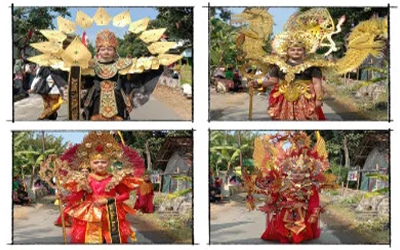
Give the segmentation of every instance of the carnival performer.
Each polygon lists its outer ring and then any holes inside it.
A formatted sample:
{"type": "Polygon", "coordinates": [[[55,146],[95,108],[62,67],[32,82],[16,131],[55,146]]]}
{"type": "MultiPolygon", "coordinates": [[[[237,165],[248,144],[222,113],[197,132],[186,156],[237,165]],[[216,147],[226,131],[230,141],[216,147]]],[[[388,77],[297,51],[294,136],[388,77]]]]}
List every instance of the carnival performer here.
{"type": "Polygon", "coordinates": [[[135,210],[123,203],[129,198],[129,193],[141,183],[140,177],[144,171],[144,164],[142,159],[133,149],[119,144],[110,133],[102,132],[91,132],[83,139],[82,143],[69,148],[60,158],[63,162],[65,166],[60,172],[63,187],[71,193],[68,196],[68,203],[72,204],[64,210],[72,219],[72,225],[69,232],[72,243],[128,243],[128,237],[132,241],[136,241],[135,234],[130,227],[130,225],[126,218],[127,213],[134,214],[135,210]],[[86,164],[90,165],[91,173],[87,177],[79,171],[73,171],[74,168],[78,169],[81,164],[86,164]],[[110,173],[111,165],[116,162],[123,164],[121,169],[110,173]]]}
{"type": "Polygon", "coordinates": [[[39,67],[36,71],[36,75],[32,82],[31,89],[30,87],[29,93],[37,94],[41,96],[43,100],[43,111],[37,120],[56,120],[58,116],[57,112],[60,108],[63,102],[63,97],[64,93],[67,83],[68,74],[60,70],[55,70],[50,67],[46,67],[42,66],[44,67],[39,67]]]}
{"type": "Polygon", "coordinates": [[[257,192],[266,196],[264,205],[258,208],[261,211],[266,213],[267,227],[261,238],[265,240],[278,241],[282,243],[300,243],[304,241],[315,239],[320,237],[321,231],[319,227],[319,219],[321,211],[321,207],[318,193],[321,188],[333,188],[334,176],[323,173],[329,168],[329,164],[325,147],[325,143],[318,133],[316,133],[317,141],[312,148],[310,144],[311,138],[304,133],[290,132],[284,135],[280,134],[271,136],[267,135],[262,138],[258,138],[255,142],[254,158],[257,168],[256,172],[252,175],[245,173],[245,186],[248,192],[247,199],[247,207],[251,210],[255,209],[255,200],[252,194],[257,192]],[[285,149],[281,146],[286,143],[290,143],[290,147],[285,149]]]}
{"type": "MultiPolygon", "coordinates": [[[[250,92],[250,99],[253,95],[252,89],[262,87],[272,87],[269,98],[268,114],[274,120],[326,120],[322,110],[324,95],[322,83],[323,73],[327,71],[332,75],[341,75],[358,67],[369,55],[380,56],[385,51],[387,35],[387,19],[374,17],[369,20],[361,22],[354,28],[348,37],[345,56],[334,61],[326,59],[334,52],[338,50],[332,36],[341,32],[341,27],[345,20],[345,15],[334,22],[327,8],[314,8],[304,12],[292,15],[284,26],[284,31],[274,36],[271,42],[272,53],[267,53],[264,49],[265,39],[271,35],[274,22],[272,17],[265,8],[247,8],[240,14],[233,16],[231,23],[244,24],[237,39],[238,58],[242,63],[242,72],[249,81],[250,92]],[[247,68],[261,68],[264,74],[268,72],[269,77],[259,77],[252,73],[246,73],[247,68]]],[[[249,117],[251,120],[252,105],[249,105],[249,117]]]]}
{"type": "Polygon", "coordinates": [[[89,62],[89,68],[94,70],[95,76],[88,75],[83,77],[83,88],[88,90],[86,96],[82,99],[83,113],[83,118],[87,120],[129,120],[129,114],[134,108],[142,105],[147,102],[157,83],[159,78],[163,72],[163,69],[153,70],[139,74],[127,74],[123,75],[119,74],[119,70],[126,70],[132,66],[133,61],[129,58],[120,58],[117,52],[118,42],[117,38],[113,32],[106,29],[98,33],[96,39],[96,46],[97,56],[89,62]]]}
{"type": "MultiPolygon", "coordinates": [[[[291,83],[285,80],[286,73],[280,69],[278,65],[274,64],[270,69],[268,78],[262,78],[249,83],[250,87],[266,88],[273,86],[269,96],[269,102],[268,113],[273,120],[325,120],[322,108],[324,95],[322,85],[322,72],[320,68],[315,66],[308,67],[305,69],[296,73],[291,83]]],[[[306,45],[300,40],[291,40],[287,46],[287,60],[281,64],[291,67],[301,66],[305,61],[306,45]]]]}
{"type": "Polygon", "coordinates": [[[111,18],[105,9],[100,7],[92,18],[82,11],[78,11],[75,22],[61,17],[57,17],[58,30],[38,30],[48,41],[29,44],[34,48],[44,53],[28,58],[28,60],[39,65],[68,72],[68,88],[67,92],[68,106],[68,120],[87,120],[116,121],[129,120],[132,109],[143,105],[148,101],[157,84],[159,78],[163,72],[163,67],[171,64],[181,59],[181,55],[168,54],[167,52],[176,45],[176,42],[161,41],[166,28],[151,29],[147,30],[150,19],[146,18],[131,22],[129,11],[125,11],[111,18]],[[118,53],[118,39],[112,31],[105,29],[97,34],[95,42],[96,51],[94,55],[89,51],[85,33],[80,37],[75,35],[71,43],[65,49],[60,45],[72,34],[76,34],[77,25],[86,30],[94,24],[101,26],[108,25],[112,18],[114,27],[124,27],[129,25],[129,31],[137,36],[136,42],[142,42],[148,50],[138,57],[121,58],[118,53]]]}
{"type": "Polygon", "coordinates": [[[138,189],[137,190],[137,196],[136,201],[134,207],[134,209],[139,210],[144,213],[153,213],[154,211],[153,199],[154,195],[154,189],[149,175],[145,175],[143,178],[144,182],[140,184],[138,189]]]}

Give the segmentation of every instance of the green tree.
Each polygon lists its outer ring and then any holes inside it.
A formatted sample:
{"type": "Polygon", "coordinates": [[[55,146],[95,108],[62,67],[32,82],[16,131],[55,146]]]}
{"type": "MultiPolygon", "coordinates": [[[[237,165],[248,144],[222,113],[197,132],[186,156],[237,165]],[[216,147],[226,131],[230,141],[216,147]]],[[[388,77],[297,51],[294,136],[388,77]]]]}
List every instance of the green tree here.
{"type": "Polygon", "coordinates": [[[37,174],[40,169],[40,164],[49,154],[53,154],[60,155],[64,152],[67,147],[67,143],[63,143],[61,137],[55,137],[51,135],[46,136],[43,131],[43,133],[34,132],[28,131],[30,132],[14,132],[13,137],[14,148],[13,163],[14,161],[13,172],[16,174],[24,175],[26,174],[31,176],[30,183],[28,188],[32,188],[33,181],[37,178],[37,174]]]}
{"type": "Polygon", "coordinates": [[[236,44],[236,38],[238,34],[238,28],[231,26],[225,22],[218,18],[213,17],[210,21],[210,57],[211,61],[210,62],[211,71],[218,67],[224,67],[229,64],[233,65],[238,66],[238,63],[236,59],[237,55],[236,44]]]}
{"type": "Polygon", "coordinates": [[[130,32],[129,32],[125,34],[124,39],[117,38],[119,43],[118,50],[119,55],[122,57],[127,57],[128,55],[132,57],[149,56],[150,54],[145,43],[138,38],[138,36],[130,32]]]}
{"type": "Polygon", "coordinates": [[[193,41],[193,7],[158,7],[156,8],[159,13],[155,19],[149,24],[154,28],[158,28],[163,27],[167,28],[166,33],[169,39],[174,40],[182,40],[180,39],[186,40],[193,41]]]}

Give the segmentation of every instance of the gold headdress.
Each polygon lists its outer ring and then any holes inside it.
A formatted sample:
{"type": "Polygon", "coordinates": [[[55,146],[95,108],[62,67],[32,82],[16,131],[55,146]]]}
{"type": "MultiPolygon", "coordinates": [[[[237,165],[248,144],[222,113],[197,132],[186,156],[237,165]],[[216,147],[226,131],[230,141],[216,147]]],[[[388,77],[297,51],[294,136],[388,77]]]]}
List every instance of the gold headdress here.
{"type": "Polygon", "coordinates": [[[90,165],[90,160],[97,159],[106,159],[112,162],[119,159],[122,155],[122,149],[120,145],[110,133],[102,132],[92,132],[85,136],[82,142],[77,149],[77,156],[79,157],[82,164],[90,165]]]}
{"type": "Polygon", "coordinates": [[[96,39],[96,49],[97,51],[101,48],[99,47],[112,47],[116,50],[118,46],[118,41],[114,33],[106,29],[98,33],[96,39]]]}
{"type": "Polygon", "coordinates": [[[311,9],[298,15],[297,13],[291,16],[284,26],[284,32],[281,33],[275,36],[271,44],[272,47],[276,54],[280,56],[287,56],[287,50],[291,47],[304,47],[307,54],[314,53],[321,46],[328,47],[332,47],[336,48],[334,42],[329,38],[335,33],[334,23],[327,9],[325,8],[314,8],[316,9],[311,9]],[[325,39],[329,39],[330,44],[322,44],[325,39]]]}

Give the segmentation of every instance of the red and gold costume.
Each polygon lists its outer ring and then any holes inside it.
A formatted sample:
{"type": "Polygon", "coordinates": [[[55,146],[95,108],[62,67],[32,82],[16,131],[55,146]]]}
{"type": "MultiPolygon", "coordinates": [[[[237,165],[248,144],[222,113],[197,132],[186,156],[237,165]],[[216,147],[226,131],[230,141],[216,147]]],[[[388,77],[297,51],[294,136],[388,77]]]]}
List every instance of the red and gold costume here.
{"type": "Polygon", "coordinates": [[[321,211],[318,192],[322,188],[332,187],[332,182],[333,178],[323,172],[329,168],[329,165],[324,141],[317,132],[317,141],[314,147],[310,147],[310,137],[303,133],[288,133],[284,135],[279,134],[256,139],[255,143],[254,160],[256,167],[256,172],[251,175],[246,172],[244,176],[245,182],[245,186],[248,192],[247,201],[247,207],[252,211],[255,207],[255,201],[252,195],[254,193],[264,194],[266,197],[264,205],[257,209],[266,213],[267,219],[267,227],[261,238],[264,240],[278,241],[282,243],[300,243],[304,241],[319,238],[321,231],[319,227],[319,215],[321,211]],[[284,149],[283,145],[289,143],[289,148],[284,149]]]}
{"type": "Polygon", "coordinates": [[[140,177],[144,171],[144,165],[143,161],[137,153],[129,147],[118,144],[111,134],[99,132],[93,132],[84,138],[83,142],[68,149],[61,158],[61,160],[68,162],[69,170],[65,168],[61,170],[63,187],[70,192],[68,199],[68,205],[64,211],[72,218],[72,226],[69,232],[71,243],[127,243],[129,236],[133,242],[135,239],[135,233],[131,230],[130,225],[126,218],[127,213],[134,214],[135,210],[124,203],[129,197],[129,193],[139,185],[142,181],[140,177]],[[88,177],[77,171],[70,171],[83,163],[88,164],[93,157],[100,159],[108,159],[111,163],[116,162],[122,163],[122,169],[104,173],[90,173],[88,177]],[[105,198],[108,202],[104,205],[96,205],[95,202],[105,198]]]}
{"type": "Polygon", "coordinates": [[[319,106],[324,97],[321,84],[322,73],[314,74],[316,69],[329,71],[331,75],[342,75],[355,69],[361,65],[368,56],[381,56],[387,44],[387,18],[373,17],[369,20],[361,22],[353,29],[346,42],[347,46],[345,56],[333,62],[326,59],[331,53],[338,50],[332,37],[342,31],[341,27],[346,18],[343,16],[335,22],[326,8],[315,8],[302,12],[297,12],[290,17],[284,26],[284,31],[274,36],[271,42],[272,53],[268,54],[265,49],[266,38],[271,37],[274,23],[273,18],[265,8],[257,7],[253,8],[246,8],[242,13],[232,16],[231,23],[244,24],[236,41],[238,52],[238,60],[242,61],[241,73],[250,81],[258,78],[254,72],[248,69],[257,68],[262,70],[265,75],[269,67],[273,67],[276,73],[269,76],[279,78],[278,83],[274,86],[270,94],[268,113],[273,120],[326,120],[322,110],[319,106]],[[288,49],[297,47],[304,48],[303,58],[289,58],[288,49]],[[319,48],[326,53],[320,55],[316,53],[319,48]],[[296,61],[297,65],[289,64],[290,60],[296,61]],[[318,86],[316,91],[313,86],[318,86]]]}
{"type": "Polygon", "coordinates": [[[139,185],[139,187],[137,191],[137,198],[134,207],[136,210],[140,210],[144,213],[153,213],[154,211],[153,199],[154,195],[154,189],[150,179],[148,179],[139,185]]]}

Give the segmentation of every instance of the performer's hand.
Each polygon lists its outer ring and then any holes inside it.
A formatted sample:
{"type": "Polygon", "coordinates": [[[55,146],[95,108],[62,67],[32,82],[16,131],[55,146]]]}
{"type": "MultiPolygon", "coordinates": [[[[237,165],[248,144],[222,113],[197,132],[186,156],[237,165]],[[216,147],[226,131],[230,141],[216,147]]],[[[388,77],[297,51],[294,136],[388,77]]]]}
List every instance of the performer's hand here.
{"type": "Polygon", "coordinates": [[[323,105],[323,101],[319,100],[316,100],[315,104],[317,108],[324,106],[323,105]]]}
{"type": "Polygon", "coordinates": [[[250,88],[251,87],[256,88],[254,87],[258,87],[258,83],[254,80],[248,82],[248,87],[250,88]]]}
{"type": "Polygon", "coordinates": [[[105,198],[101,198],[99,199],[95,201],[94,200],[94,205],[97,206],[101,206],[107,204],[107,199],[105,198]]]}

